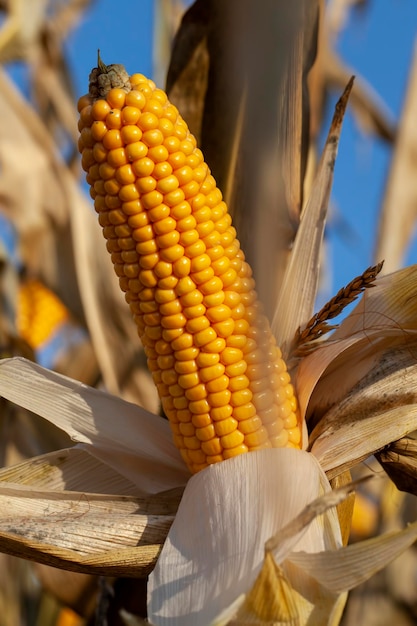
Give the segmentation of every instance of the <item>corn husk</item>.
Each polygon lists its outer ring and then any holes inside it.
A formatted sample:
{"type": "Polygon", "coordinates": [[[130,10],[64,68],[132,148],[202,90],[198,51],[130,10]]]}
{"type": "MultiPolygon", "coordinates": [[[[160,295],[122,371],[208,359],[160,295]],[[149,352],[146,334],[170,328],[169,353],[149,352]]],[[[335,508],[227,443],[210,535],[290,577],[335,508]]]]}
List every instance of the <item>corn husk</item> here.
{"type": "Polygon", "coordinates": [[[175,520],[150,579],[149,616],[153,624],[183,625],[199,623],[218,626],[228,624],[298,625],[311,623],[336,624],[341,616],[347,590],[366,580],[414,542],[417,535],[417,522],[403,531],[343,548],[335,508],[353,489],[353,484],[332,492],[313,456],[290,450],[270,450],[242,456],[230,463],[222,463],[192,478],[186,489],[175,520]],[[272,537],[267,538],[274,523],[277,529],[272,537]],[[308,501],[301,511],[299,505],[308,501]]]}
{"type": "Polygon", "coordinates": [[[319,268],[324,231],[336,157],[343,119],[353,82],[353,78],[346,88],[336,107],[335,112],[309,199],[302,215],[290,259],[281,288],[272,323],[272,328],[278,343],[282,348],[284,354],[286,358],[290,351],[293,338],[297,329],[311,317],[317,293],[319,278],[319,268]],[[298,289],[293,289],[296,284],[298,289]]]}
{"type": "Polygon", "coordinates": [[[94,389],[20,358],[0,360],[0,394],[5,398],[35,412],[69,434],[72,440],[84,445],[85,449],[98,460],[112,467],[112,457],[117,458],[117,471],[134,483],[139,475],[143,473],[140,483],[136,485],[139,493],[152,493],[184,485],[188,475],[178,451],[174,446],[168,422],[138,406],[124,401],[101,390],[94,389]],[[119,415],[123,415],[122,428],[118,419],[119,415]]]}
{"type": "MultiPolygon", "coordinates": [[[[255,452],[209,468],[193,477],[188,483],[175,520],[155,569],[149,580],[149,600],[148,609],[151,622],[157,625],[163,623],[189,625],[197,623],[209,624],[237,598],[248,591],[261,571],[264,557],[265,543],[303,510],[304,506],[324,491],[331,491],[327,480],[313,456],[296,450],[284,449],[255,452]]],[[[305,525],[295,526],[295,532],[278,543],[278,547],[274,550],[276,562],[280,565],[292,549],[334,549],[342,544],[336,513],[332,508],[325,519],[314,519],[307,532],[305,525]]]]}

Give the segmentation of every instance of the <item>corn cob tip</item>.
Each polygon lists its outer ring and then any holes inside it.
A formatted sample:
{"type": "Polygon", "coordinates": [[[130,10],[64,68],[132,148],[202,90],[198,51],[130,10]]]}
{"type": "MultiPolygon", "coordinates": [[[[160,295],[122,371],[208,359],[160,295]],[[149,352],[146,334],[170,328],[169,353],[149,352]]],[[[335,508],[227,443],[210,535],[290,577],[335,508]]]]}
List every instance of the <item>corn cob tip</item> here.
{"type": "Polygon", "coordinates": [[[112,88],[118,88],[128,93],[132,88],[130,81],[129,75],[124,66],[120,64],[112,64],[107,66],[102,60],[100,55],[100,51],[98,49],[98,59],[97,66],[91,72],[89,78],[89,94],[93,100],[104,98],[105,99],[112,88]]]}

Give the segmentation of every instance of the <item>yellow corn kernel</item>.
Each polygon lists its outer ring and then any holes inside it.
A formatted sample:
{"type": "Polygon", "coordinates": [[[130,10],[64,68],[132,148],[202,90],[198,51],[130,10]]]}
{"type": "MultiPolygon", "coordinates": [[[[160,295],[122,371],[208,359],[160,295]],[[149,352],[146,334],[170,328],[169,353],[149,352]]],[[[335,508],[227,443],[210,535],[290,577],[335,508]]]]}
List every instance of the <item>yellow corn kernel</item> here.
{"type": "Polygon", "coordinates": [[[225,420],[215,422],[214,426],[215,432],[218,437],[222,437],[228,435],[232,433],[236,430],[238,426],[238,422],[234,418],[230,417],[225,420]]]}
{"type": "Polygon", "coordinates": [[[233,414],[234,417],[236,417],[232,406],[228,404],[225,404],[219,407],[212,407],[210,413],[211,419],[215,422],[224,420],[228,418],[233,414]]]}
{"type": "MultiPolygon", "coordinates": [[[[227,389],[230,379],[226,375],[222,375],[217,378],[209,380],[206,384],[206,388],[209,393],[213,393],[222,391],[227,389]]],[[[200,370],[200,378],[202,378],[201,373],[204,370],[200,370]]]]}
{"type": "Polygon", "coordinates": [[[80,150],[95,206],[115,269],[134,317],[163,406],[172,427],[174,440],[192,473],[211,464],[254,449],[284,446],[301,447],[301,426],[293,389],[279,350],[258,302],[251,270],[246,262],[221,193],[193,137],[176,109],[153,82],[138,73],[129,78],[122,66],[105,66],[100,60],[90,77],[90,94],[79,99],[80,150]],[[104,74],[108,89],[102,87],[98,78],[104,74]]]}

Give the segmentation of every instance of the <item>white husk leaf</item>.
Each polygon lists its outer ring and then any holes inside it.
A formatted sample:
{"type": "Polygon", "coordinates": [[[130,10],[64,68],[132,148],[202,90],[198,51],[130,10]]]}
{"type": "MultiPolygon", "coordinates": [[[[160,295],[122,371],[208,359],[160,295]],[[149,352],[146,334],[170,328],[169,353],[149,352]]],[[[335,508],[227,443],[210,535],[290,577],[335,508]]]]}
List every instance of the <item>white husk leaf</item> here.
{"type": "MultiPolygon", "coordinates": [[[[260,572],[254,584],[247,594],[243,594],[214,620],[213,626],[248,624],[270,624],[287,626],[291,624],[298,626],[307,623],[313,613],[317,623],[324,624],[337,624],[336,615],[340,615],[346,599],[346,594],[335,594],[322,587],[307,573],[291,564],[290,556],[291,544],[297,544],[297,552],[304,549],[308,552],[312,549],[310,533],[299,534],[301,530],[306,530],[312,521],[322,515],[322,522],[325,536],[330,538],[336,536],[332,524],[332,515],[323,515],[330,509],[341,503],[356,487],[356,483],[350,483],[342,487],[326,493],[307,505],[299,515],[278,531],[275,536],[270,538],[265,545],[265,558],[260,572]],[[325,527],[330,521],[330,530],[325,527]]],[[[337,545],[327,545],[330,551],[337,549],[337,545]]]]}
{"type": "Polygon", "coordinates": [[[335,552],[328,551],[310,555],[305,552],[291,553],[288,558],[291,562],[303,569],[331,591],[337,593],[351,589],[366,581],[378,571],[384,567],[416,541],[417,537],[417,521],[403,530],[388,533],[341,548],[335,552]]]}
{"type": "MultiPolygon", "coordinates": [[[[157,626],[195,625],[197,618],[200,625],[208,624],[241,595],[248,591],[258,575],[263,563],[265,542],[301,512],[308,503],[331,488],[327,479],[312,455],[301,451],[289,449],[275,449],[255,452],[214,465],[192,477],[188,483],[176,517],[156,566],[149,580],[148,612],[151,622],[157,626]]],[[[298,529],[298,536],[288,537],[285,545],[279,546],[279,560],[284,560],[289,549],[308,549],[319,551],[328,548],[334,549],[341,544],[340,530],[335,510],[331,509],[322,517],[316,518],[307,528],[298,529]]]]}
{"type": "Polygon", "coordinates": [[[331,593],[320,585],[305,572],[286,561],[283,567],[278,566],[270,554],[266,554],[262,571],[255,584],[248,594],[242,597],[214,620],[210,626],[240,626],[244,624],[251,626],[307,626],[311,624],[320,624],[320,626],[338,626],[347,597],[346,592],[339,594],[331,593]]]}
{"type": "MultiPolygon", "coordinates": [[[[267,552],[261,573],[249,592],[240,596],[212,622],[211,626],[236,626],[244,624],[271,626],[306,626],[312,623],[327,626],[335,626],[339,623],[348,591],[369,579],[373,575],[384,567],[411,545],[417,538],[417,521],[404,530],[390,533],[335,550],[328,549],[318,552],[296,550],[288,554],[281,566],[278,560],[273,560],[272,553],[267,552]]],[[[320,510],[336,491],[320,498],[304,511],[300,517],[307,514],[307,509],[312,507],[320,510]]]]}
{"type": "Polygon", "coordinates": [[[99,390],[91,388],[68,378],[45,369],[36,364],[21,358],[0,360],[0,395],[9,400],[43,417],[69,434],[74,441],[84,443],[88,452],[117,471],[135,484],[139,493],[153,493],[184,485],[190,475],[173,443],[169,425],[167,421],[139,407],[99,390]]]}

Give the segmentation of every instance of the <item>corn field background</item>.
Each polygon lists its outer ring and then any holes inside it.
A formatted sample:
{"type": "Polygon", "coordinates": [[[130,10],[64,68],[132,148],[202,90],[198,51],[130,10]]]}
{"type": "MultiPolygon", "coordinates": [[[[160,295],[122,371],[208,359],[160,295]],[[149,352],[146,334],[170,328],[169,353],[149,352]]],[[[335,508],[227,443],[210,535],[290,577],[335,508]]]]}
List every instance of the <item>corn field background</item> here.
{"type": "MultiPolygon", "coordinates": [[[[158,401],[129,311],[117,284],[83,179],[77,147],[77,98],[88,89],[88,73],[96,63],[97,47],[106,63],[124,63],[129,71],[151,75],[160,86],[164,85],[196,136],[232,211],[243,248],[254,268],[260,297],[271,315],[287,254],[293,240],[303,203],[309,192],[334,103],[353,73],[357,76],[337,161],[332,209],[321,271],[323,302],[372,263],[385,259],[385,272],[417,261],[416,246],[411,245],[417,214],[417,39],[417,8],[413,0],[337,0],[287,3],[283,0],[229,0],[198,0],[194,3],[177,0],[130,0],[117,7],[111,0],[0,0],[0,215],[0,299],[0,356],[24,355],[92,386],[98,386],[158,413],[158,401]],[[296,28],[302,11],[308,13],[301,33],[296,28]],[[192,5],[189,13],[176,37],[185,10],[192,5]],[[243,68],[250,88],[242,87],[243,68]]],[[[144,582],[125,579],[107,581],[90,576],[61,571],[0,555],[0,626],[63,626],[139,624],[132,615],[144,615],[144,582]]],[[[350,595],[342,625],[409,625],[417,623],[417,559],[414,547],[350,595]]],[[[25,458],[70,445],[67,437],[31,414],[0,400],[1,465],[11,465],[25,458]]],[[[416,498],[399,492],[388,479],[357,494],[351,541],[398,527],[417,518],[416,498]]],[[[380,467],[370,459],[366,469],[380,473],[380,467]]]]}

